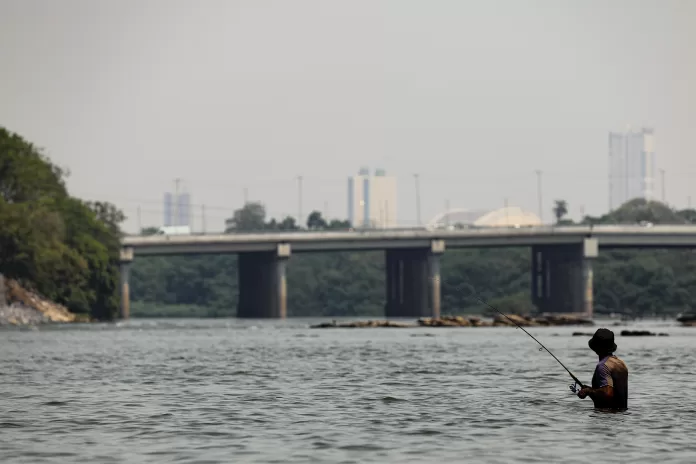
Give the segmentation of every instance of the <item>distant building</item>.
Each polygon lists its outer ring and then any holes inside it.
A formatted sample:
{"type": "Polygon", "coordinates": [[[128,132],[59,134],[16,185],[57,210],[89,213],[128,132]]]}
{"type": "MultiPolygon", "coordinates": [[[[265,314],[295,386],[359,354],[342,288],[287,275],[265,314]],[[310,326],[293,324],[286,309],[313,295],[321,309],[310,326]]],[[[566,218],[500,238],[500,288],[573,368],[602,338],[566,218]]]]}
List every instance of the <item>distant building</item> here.
{"type": "Polygon", "coordinates": [[[357,175],[348,178],[348,219],[352,227],[359,228],[393,228],[397,226],[397,185],[396,178],[387,176],[384,170],[377,169],[372,177],[367,168],[362,168],[357,175]]]}
{"type": "Polygon", "coordinates": [[[163,227],[181,226],[191,226],[191,210],[190,193],[180,193],[178,197],[170,192],[166,192],[164,195],[164,216],[163,227]]]}
{"type": "Polygon", "coordinates": [[[169,227],[173,225],[173,195],[167,191],[164,195],[164,214],[163,223],[164,227],[169,227]]]}
{"type": "Polygon", "coordinates": [[[178,220],[176,225],[181,226],[191,226],[191,214],[190,210],[191,206],[189,193],[183,193],[179,195],[178,202],[178,207],[177,212],[178,216],[178,220]]]}
{"type": "Polygon", "coordinates": [[[650,128],[642,128],[636,131],[629,128],[624,133],[609,132],[609,208],[612,210],[635,198],[641,198],[649,201],[653,199],[655,186],[655,145],[654,130],[650,128]]]}

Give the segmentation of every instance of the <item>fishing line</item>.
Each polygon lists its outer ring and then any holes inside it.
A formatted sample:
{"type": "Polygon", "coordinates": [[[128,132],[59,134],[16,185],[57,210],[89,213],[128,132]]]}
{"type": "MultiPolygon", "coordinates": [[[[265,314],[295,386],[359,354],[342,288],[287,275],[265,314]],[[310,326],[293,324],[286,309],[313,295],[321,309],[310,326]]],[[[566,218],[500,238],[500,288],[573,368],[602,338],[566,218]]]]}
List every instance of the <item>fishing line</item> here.
{"type": "Polygon", "coordinates": [[[575,385],[570,385],[569,389],[575,393],[578,391],[577,386],[584,388],[585,386],[556,356],[537,339],[519,324],[502,312],[479,297],[478,297],[473,290],[470,295],[481,303],[497,312],[514,324],[518,328],[522,330],[537,343],[540,345],[539,351],[546,350],[568,373],[575,382],[575,385]]]}

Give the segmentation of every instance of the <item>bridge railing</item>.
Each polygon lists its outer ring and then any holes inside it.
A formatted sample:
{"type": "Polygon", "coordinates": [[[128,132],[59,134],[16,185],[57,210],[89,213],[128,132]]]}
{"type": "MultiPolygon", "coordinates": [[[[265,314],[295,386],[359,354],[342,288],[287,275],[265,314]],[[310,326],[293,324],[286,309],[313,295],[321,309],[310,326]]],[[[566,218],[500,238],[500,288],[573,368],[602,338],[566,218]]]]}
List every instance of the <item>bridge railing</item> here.
{"type": "Polygon", "coordinates": [[[347,236],[351,235],[360,236],[372,235],[376,237],[383,236],[439,236],[443,237],[465,235],[509,235],[564,234],[582,233],[591,234],[621,234],[632,233],[647,234],[696,233],[696,225],[683,224],[675,225],[633,225],[629,224],[619,225],[580,225],[523,226],[519,227],[507,226],[479,227],[439,228],[415,227],[387,228],[352,228],[330,229],[307,229],[285,230],[272,229],[244,230],[228,232],[193,232],[189,234],[175,234],[169,235],[159,234],[147,235],[125,234],[123,238],[150,238],[154,240],[158,238],[190,237],[251,236],[297,236],[316,237],[347,236]]]}

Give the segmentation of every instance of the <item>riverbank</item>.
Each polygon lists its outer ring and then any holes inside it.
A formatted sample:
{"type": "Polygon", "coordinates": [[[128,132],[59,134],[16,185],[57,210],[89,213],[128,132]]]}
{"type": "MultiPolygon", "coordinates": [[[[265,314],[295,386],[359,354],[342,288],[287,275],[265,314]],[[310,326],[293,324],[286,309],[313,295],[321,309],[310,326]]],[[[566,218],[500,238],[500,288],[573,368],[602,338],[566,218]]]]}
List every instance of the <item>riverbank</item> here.
{"type": "Polygon", "coordinates": [[[17,281],[0,276],[0,326],[32,326],[49,323],[67,323],[78,322],[82,320],[78,315],[70,312],[66,307],[46,299],[20,285],[17,281]]]}

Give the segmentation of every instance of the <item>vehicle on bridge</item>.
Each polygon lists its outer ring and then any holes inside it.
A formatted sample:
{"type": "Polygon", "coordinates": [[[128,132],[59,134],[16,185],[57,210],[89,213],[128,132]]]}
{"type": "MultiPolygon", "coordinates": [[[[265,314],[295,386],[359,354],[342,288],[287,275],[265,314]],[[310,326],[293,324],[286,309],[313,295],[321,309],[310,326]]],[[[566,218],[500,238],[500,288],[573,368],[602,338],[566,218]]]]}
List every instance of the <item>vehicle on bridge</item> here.
{"type": "Polygon", "coordinates": [[[191,235],[191,230],[190,226],[163,226],[158,229],[156,235],[191,235]]]}

